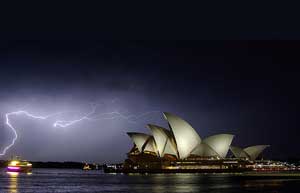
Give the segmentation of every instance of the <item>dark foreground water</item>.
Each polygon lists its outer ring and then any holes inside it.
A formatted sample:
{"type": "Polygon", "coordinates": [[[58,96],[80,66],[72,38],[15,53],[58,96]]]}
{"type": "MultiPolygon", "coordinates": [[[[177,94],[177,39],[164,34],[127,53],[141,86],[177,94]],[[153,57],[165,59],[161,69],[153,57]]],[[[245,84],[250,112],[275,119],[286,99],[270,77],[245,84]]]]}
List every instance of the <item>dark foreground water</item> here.
{"type": "Polygon", "coordinates": [[[194,174],[159,174],[139,175],[105,174],[100,171],[65,170],[47,169],[35,169],[31,175],[25,174],[9,174],[2,170],[0,172],[0,193],[22,193],[37,192],[35,193],[62,192],[110,192],[141,193],[153,192],[158,193],[166,192],[173,193],[180,192],[227,193],[245,193],[249,192],[280,193],[300,193],[300,179],[244,179],[234,176],[218,174],[214,175],[194,174]]]}

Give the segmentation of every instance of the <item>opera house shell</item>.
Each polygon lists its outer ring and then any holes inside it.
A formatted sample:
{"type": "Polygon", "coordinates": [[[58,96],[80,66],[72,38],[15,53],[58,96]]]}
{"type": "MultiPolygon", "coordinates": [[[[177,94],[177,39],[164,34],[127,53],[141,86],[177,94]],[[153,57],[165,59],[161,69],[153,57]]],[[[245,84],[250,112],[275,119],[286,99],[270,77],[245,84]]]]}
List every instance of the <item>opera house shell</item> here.
{"type": "Polygon", "coordinates": [[[256,145],[254,146],[250,146],[246,148],[242,149],[242,148],[234,146],[231,146],[230,149],[233,154],[236,158],[246,158],[252,160],[256,160],[257,157],[263,152],[265,148],[269,147],[269,145],[256,145]]]}
{"type": "Polygon", "coordinates": [[[180,160],[185,159],[191,156],[210,157],[214,157],[218,159],[224,159],[227,155],[230,148],[233,154],[237,158],[244,158],[252,160],[255,160],[258,156],[268,145],[263,145],[253,146],[243,149],[236,147],[231,145],[234,135],[230,134],[219,134],[207,137],[202,139],[191,125],[180,117],[170,113],[162,113],[169,124],[170,130],[157,125],[149,124],[146,126],[151,130],[152,135],[141,133],[136,133],[132,132],[126,133],[129,135],[138,151],[141,153],[151,153],[157,156],[162,158],[166,155],[170,155],[180,160]]]}

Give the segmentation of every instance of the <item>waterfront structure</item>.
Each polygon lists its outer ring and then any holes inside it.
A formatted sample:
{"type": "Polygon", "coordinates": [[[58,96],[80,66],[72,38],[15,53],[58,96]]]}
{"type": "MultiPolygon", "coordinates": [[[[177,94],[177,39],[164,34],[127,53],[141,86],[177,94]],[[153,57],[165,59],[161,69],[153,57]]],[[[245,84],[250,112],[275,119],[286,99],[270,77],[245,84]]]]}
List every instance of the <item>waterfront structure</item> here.
{"type": "Polygon", "coordinates": [[[179,159],[185,159],[192,155],[196,156],[207,157],[226,158],[229,148],[233,154],[237,158],[245,158],[251,160],[255,160],[262,151],[270,145],[261,145],[251,146],[243,149],[235,146],[230,146],[235,135],[229,134],[218,134],[202,139],[191,125],[187,122],[181,118],[177,116],[170,113],[164,113],[164,117],[169,122],[170,130],[157,125],[149,124],[147,126],[151,131],[152,135],[147,134],[143,133],[129,132],[127,133],[140,153],[146,152],[155,154],[159,157],[163,157],[168,154],[173,156],[179,159]]]}
{"type": "Polygon", "coordinates": [[[151,134],[132,132],[127,133],[132,140],[134,145],[130,152],[128,153],[128,157],[123,164],[122,171],[135,172],[234,172],[247,171],[255,168],[255,160],[258,156],[268,145],[252,146],[244,149],[233,146],[231,144],[235,136],[231,134],[217,134],[205,138],[201,138],[193,127],[189,123],[178,116],[170,113],[163,113],[164,117],[168,123],[170,129],[163,128],[163,127],[151,124],[146,125],[151,130],[151,134]],[[235,157],[236,158],[230,158],[227,156],[229,148],[235,157]]]}
{"type": "Polygon", "coordinates": [[[181,118],[177,116],[170,113],[164,113],[164,117],[169,122],[170,130],[157,125],[149,124],[146,126],[152,131],[152,135],[141,133],[129,132],[127,133],[130,137],[140,153],[144,152],[149,151],[153,153],[159,157],[164,157],[166,154],[171,155],[179,159],[185,159],[192,155],[200,156],[205,157],[212,157],[225,158],[227,154],[234,136],[230,134],[219,134],[207,137],[202,140],[201,138],[192,126],[187,122],[181,118]]]}

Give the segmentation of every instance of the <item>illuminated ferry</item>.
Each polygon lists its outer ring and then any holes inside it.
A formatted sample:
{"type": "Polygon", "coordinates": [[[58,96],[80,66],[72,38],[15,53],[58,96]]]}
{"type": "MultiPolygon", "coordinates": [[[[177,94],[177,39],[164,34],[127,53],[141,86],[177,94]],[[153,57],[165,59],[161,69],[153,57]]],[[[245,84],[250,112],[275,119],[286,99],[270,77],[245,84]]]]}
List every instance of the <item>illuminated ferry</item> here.
{"type": "Polygon", "coordinates": [[[7,168],[6,166],[6,171],[9,172],[19,172],[30,173],[32,170],[32,164],[29,162],[25,160],[22,160],[14,159],[9,162],[7,168]]]}

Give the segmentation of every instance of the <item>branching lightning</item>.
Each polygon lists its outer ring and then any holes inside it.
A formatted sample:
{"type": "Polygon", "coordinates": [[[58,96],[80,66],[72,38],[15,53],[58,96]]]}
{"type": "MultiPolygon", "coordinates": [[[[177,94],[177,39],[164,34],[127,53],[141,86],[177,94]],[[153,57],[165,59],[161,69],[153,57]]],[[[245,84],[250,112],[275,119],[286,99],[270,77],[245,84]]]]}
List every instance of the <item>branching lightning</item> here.
{"type": "Polygon", "coordinates": [[[19,110],[21,111],[18,111],[7,113],[5,115],[6,122],[5,122],[8,127],[13,131],[14,135],[14,137],[11,143],[3,149],[3,150],[0,154],[0,156],[2,156],[6,154],[7,150],[11,148],[15,143],[18,137],[18,135],[15,128],[14,128],[10,122],[10,121],[9,117],[13,115],[17,115],[24,114],[29,117],[36,119],[40,119],[44,120],[50,117],[58,114],[58,113],[46,116],[36,116],[27,112],[28,111],[19,110]]]}
{"type": "MultiPolygon", "coordinates": [[[[150,111],[143,113],[139,115],[125,115],[117,111],[106,113],[96,114],[97,105],[94,105],[92,111],[77,119],[73,120],[56,120],[53,124],[54,127],[58,127],[65,128],[82,121],[95,121],[103,119],[115,119],[120,118],[125,120],[129,123],[131,123],[135,124],[141,118],[154,113],[158,113],[161,111],[150,111]]],[[[18,135],[16,130],[10,121],[10,117],[13,116],[20,115],[22,114],[34,119],[44,120],[57,116],[61,114],[68,113],[66,112],[61,112],[52,114],[45,116],[35,115],[23,110],[19,110],[19,111],[10,112],[5,114],[5,122],[8,127],[12,130],[14,135],[13,139],[10,144],[5,147],[0,154],[0,156],[2,156],[6,154],[9,149],[13,146],[14,146],[15,142],[18,138],[18,135]]]]}
{"type": "Polygon", "coordinates": [[[93,106],[93,107],[92,111],[88,113],[82,117],[81,118],[70,121],[60,120],[55,121],[53,125],[55,127],[67,127],[81,121],[86,120],[90,120],[89,116],[90,116],[95,113],[96,109],[97,109],[97,105],[93,106]]]}

